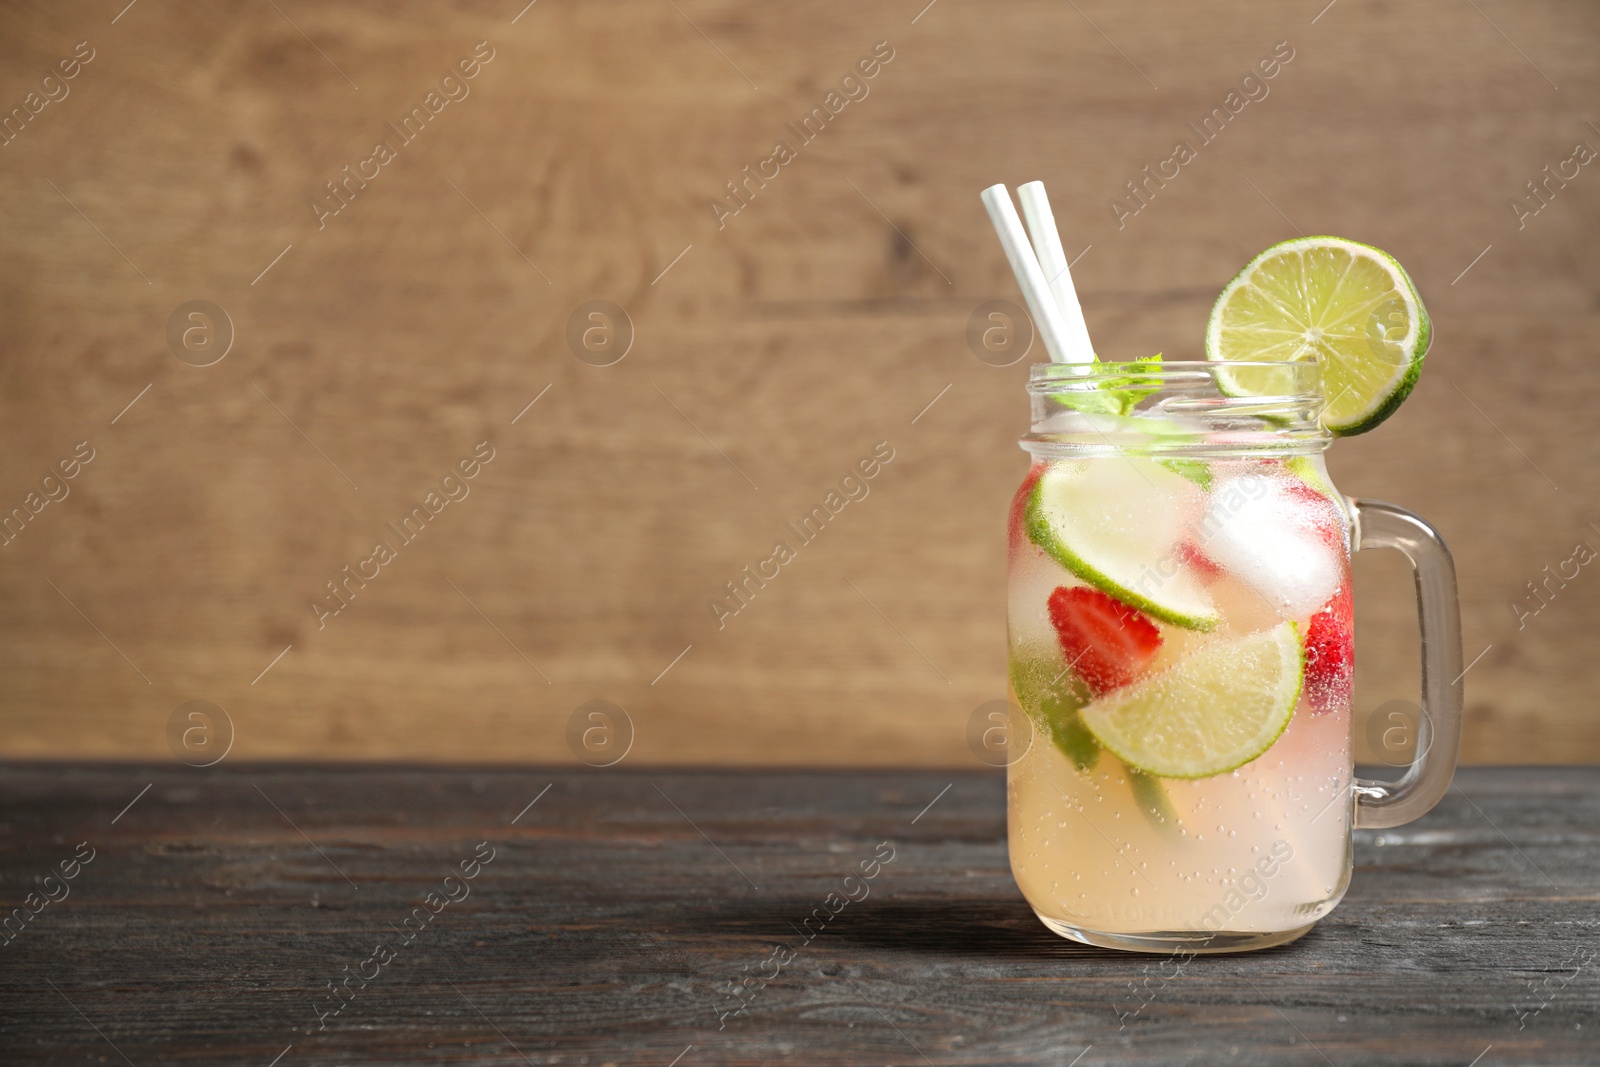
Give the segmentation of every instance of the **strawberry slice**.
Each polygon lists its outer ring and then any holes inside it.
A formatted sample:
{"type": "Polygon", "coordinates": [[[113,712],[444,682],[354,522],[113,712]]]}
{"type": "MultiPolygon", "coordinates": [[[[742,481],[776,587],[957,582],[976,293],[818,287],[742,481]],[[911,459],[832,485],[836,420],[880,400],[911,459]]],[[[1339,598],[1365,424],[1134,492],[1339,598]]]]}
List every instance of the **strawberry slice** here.
{"type": "Polygon", "coordinates": [[[1305,694],[1314,712],[1320,714],[1348,707],[1351,696],[1353,679],[1353,604],[1350,583],[1347,577],[1339,590],[1324,608],[1311,617],[1307,628],[1304,645],[1306,655],[1305,694]]]}
{"type": "Polygon", "coordinates": [[[1176,547],[1174,554],[1179,561],[1192,569],[1196,574],[1202,585],[1211,586],[1224,574],[1224,569],[1208,557],[1193,538],[1184,538],[1176,547]]]}
{"type": "Polygon", "coordinates": [[[1058,587],[1048,599],[1048,612],[1068,661],[1096,696],[1129,684],[1150,664],[1163,642],[1156,624],[1140,611],[1091,586],[1058,587]]]}
{"type": "Polygon", "coordinates": [[[1014,550],[1028,541],[1024,520],[1026,508],[1035,486],[1044,470],[1044,463],[1040,461],[1033,464],[1013,499],[1009,513],[1008,532],[1009,541],[1014,550]]]}

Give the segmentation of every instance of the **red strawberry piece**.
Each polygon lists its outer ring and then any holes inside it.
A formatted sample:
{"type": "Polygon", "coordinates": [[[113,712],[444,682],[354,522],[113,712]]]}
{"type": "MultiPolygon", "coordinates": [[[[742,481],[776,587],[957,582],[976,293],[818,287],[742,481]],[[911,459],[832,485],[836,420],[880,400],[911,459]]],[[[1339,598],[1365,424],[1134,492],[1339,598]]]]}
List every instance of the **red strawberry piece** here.
{"type": "Polygon", "coordinates": [[[1283,492],[1293,500],[1293,517],[1296,522],[1315,533],[1319,540],[1331,548],[1345,550],[1347,542],[1344,520],[1333,501],[1304,482],[1295,481],[1284,485],[1283,492]]]}
{"type": "Polygon", "coordinates": [[[1033,465],[1013,499],[1009,514],[1009,526],[1008,531],[1009,541],[1014,550],[1027,542],[1028,538],[1024,526],[1026,509],[1036,484],[1044,470],[1044,463],[1038,462],[1033,465]]]}
{"type": "Polygon", "coordinates": [[[1162,643],[1159,629],[1146,615],[1099,590],[1084,586],[1057,588],[1048,599],[1048,611],[1068,662],[1096,696],[1129,684],[1151,663],[1162,643]]]}
{"type": "Polygon", "coordinates": [[[1186,539],[1177,544],[1174,554],[1178,560],[1192,569],[1203,584],[1208,586],[1214,583],[1223,573],[1223,568],[1208,557],[1194,540],[1186,539]]]}
{"type": "Polygon", "coordinates": [[[1347,707],[1351,698],[1354,659],[1353,650],[1353,604],[1349,581],[1347,577],[1340,589],[1323,609],[1311,617],[1307,629],[1304,644],[1306,656],[1305,685],[1306,695],[1315,713],[1323,713],[1347,707]]]}

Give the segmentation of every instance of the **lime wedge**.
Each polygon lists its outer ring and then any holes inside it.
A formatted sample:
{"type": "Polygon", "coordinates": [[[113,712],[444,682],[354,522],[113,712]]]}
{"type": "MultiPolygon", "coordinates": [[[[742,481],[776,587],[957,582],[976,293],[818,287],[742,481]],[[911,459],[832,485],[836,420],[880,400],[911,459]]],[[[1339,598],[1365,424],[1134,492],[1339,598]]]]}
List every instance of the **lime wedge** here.
{"type": "Polygon", "coordinates": [[[1009,668],[1012,691],[1018,705],[1046,730],[1052,741],[1083,773],[1092,769],[1100,754],[1099,745],[1081,722],[1078,712],[1087,699],[1087,687],[1068,670],[1057,652],[1053,655],[1013,656],[1009,668]]]}
{"type": "Polygon", "coordinates": [[[1171,667],[1080,709],[1080,718],[1101,744],[1134,768],[1163,778],[1203,778],[1232,770],[1264,754],[1286,729],[1301,690],[1302,654],[1298,633],[1290,622],[1236,639],[1209,643],[1171,667]]]}
{"type": "Polygon", "coordinates": [[[1307,484],[1318,493],[1337,502],[1339,495],[1328,476],[1319,458],[1301,455],[1289,457],[1283,460],[1283,466],[1307,484]]]}
{"type": "Polygon", "coordinates": [[[1204,631],[1214,628],[1219,616],[1211,598],[1195,574],[1181,562],[1176,548],[1183,532],[1183,518],[1202,495],[1196,483],[1155,461],[1129,455],[1051,466],[1039,477],[1026,508],[1024,522],[1030,539],[1076,577],[1159,620],[1185,628],[1204,631]]]}
{"type": "MultiPolygon", "coordinates": [[[[1394,412],[1416,383],[1431,337],[1431,322],[1409,277],[1391,256],[1373,247],[1337,237],[1319,236],[1285,241],[1258,255],[1224,288],[1211,313],[1206,336],[1207,359],[1230,361],[1297,361],[1315,358],[1320,363],[1326,404],[1321,421],[1333,433],[1346,436],[1369,431],[1394,412]]],[[[1260,372],[1242,368],[1228,375],[1223,387],[1242,396],[1273,391],[1260,372]]]]}
{"type": "Polygon", "coordinates": [[[1171,831],[1178,828],[1180,824],[1179,818],[1166,789],[1160,778],[1129,767],[1127,773],[1131,790],[1139,807],[1155,827],[1171,831]]]}

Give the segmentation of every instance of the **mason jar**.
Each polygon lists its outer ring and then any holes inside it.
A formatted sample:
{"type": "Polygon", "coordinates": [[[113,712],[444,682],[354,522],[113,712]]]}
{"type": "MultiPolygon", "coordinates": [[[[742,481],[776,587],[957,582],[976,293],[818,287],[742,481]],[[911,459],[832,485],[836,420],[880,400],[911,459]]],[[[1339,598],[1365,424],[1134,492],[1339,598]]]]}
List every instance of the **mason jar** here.
{"type": "Polygon", "coordinates": [[[1153,952],[1216,952],[1263,948],[1298,938],[1339,903],[1352,875],[1352,827],[1397,825],[1426,813],[1450,785],[1458,743],[1462,693],[1459,623],[1453,564],[1439,535],[1415,514],[1390,504],[1344,498],[1333,485],[1322,456],[1334,439],[1318,422],[1323,403],[1317,363],[1146,362],[1035,365],[1029,380],[1033,428],[1020,442],[1034,461],[1010,508],[1007,639],[1011,698],[1021,712],[1008,765],[1009,848],[1014,878],[1041,921],[1063,937],[1104,947],[1153,952]],[[1398,783],[1368,782],[1354,777],[1351,710],[1354,652],[1351,552],[1373,546],[1399,549],[1415,569],[1423,652],[1418,757],[1398,783]]]}

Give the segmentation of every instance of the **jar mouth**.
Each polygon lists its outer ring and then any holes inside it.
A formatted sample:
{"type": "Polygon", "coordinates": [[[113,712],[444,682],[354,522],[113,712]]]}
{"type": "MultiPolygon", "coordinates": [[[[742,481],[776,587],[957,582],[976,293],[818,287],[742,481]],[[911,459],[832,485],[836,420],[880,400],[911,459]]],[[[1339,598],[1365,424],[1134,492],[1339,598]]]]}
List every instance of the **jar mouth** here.
{"type": "Polygon", "coordinates": [[[1321,400],[1321,370],[1315,358],[1293,361],[1246,361],[1220,360],[1100,362],[1081,364],[1051,362],[1031,365],[1028,386],[1029,393],[1079,392],[1110,387],[1177,386],[1199,387],[1214,386],[1220,394],[1237,397],[1243,392],[1262,399],[1268,396],[1312,400],[1321,400]]]}
{"type": "Polygon", "coordinates": [[[1319,419],[1326,401],[1321,388],[1321,370],[1314,359],[1295,361],[1138,361],[1082,364],[1052,363],[1032,365],[1027,385],[1032,409],[1032,432],[1021,440],[1022,447],[1037,455],[1081,455],[1120,451],[1183,453],[1199,455],[1300,454],[1325,450],[1332,438],[1319,419]]]}

